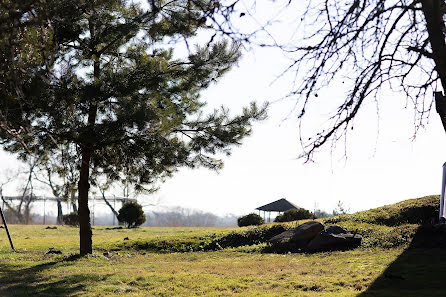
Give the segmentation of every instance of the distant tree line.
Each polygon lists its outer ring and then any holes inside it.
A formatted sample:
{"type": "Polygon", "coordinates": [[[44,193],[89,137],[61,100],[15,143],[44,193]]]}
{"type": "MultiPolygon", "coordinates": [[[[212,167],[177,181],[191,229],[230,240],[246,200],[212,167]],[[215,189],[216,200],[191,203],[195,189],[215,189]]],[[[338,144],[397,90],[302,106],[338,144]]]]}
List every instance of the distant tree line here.
{"type": "Polygon", "coordinates": [[[209,212],[205,212],[198,210],[177,207],[170,210],[165,211],[161,212],[152,212],[146,213],[147,219],[145,226],[175,226],[198,227],[233,227],[237,225],[237,220],[236,216],[232,215],[225,216],[221,217],[209,212]]]}

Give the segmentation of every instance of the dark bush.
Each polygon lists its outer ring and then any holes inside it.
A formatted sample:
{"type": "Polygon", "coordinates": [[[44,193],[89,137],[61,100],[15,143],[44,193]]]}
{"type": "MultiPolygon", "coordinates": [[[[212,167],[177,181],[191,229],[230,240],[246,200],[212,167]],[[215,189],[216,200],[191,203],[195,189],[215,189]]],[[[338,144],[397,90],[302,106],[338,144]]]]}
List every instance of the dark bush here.
{"type": "Polygon", "coordinates": [[[254,213],[252,213],[241,217],[237,219],[238,225],[239,227],[255,225],[259,225],[264,224],[264,221],[262,217],[254,213]]]}
{"type": "Polygon", "coordinates": [[[76,212],[72,212],[69,214],[63,215],[63,222],[65,225],[72,226],[79,226],[79,220],[78,213],[76,212]]]}
{"type": "Polygon", "coordinates": [[[278,215],[275,219],[274,222],[288,222],[293,221],[313,218],[313,214],[309,211],[305,209],[301,208],[297,209],[293,209],[285,211],[282,215],[278,215]]]}
{"type": "Polygon", "coordinates": [[[126,202],[119,211],[118,217],[117,217],[120,223],[121,222],[126,223],[128,228],[134,228],[139,226],[145,222],[146,218],[141,205],[136,202],[130,201],[132,202],[126,202]]]}

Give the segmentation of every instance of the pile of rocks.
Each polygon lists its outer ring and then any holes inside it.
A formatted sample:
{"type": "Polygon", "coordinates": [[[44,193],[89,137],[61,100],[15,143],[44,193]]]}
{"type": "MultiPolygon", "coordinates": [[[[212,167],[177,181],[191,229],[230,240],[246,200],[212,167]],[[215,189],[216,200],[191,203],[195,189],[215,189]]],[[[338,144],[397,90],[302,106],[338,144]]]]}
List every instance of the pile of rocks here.
{"type": "Polygon", "coordinates": [[[336,250],[344,250],[356,248],[361,244],[362,237],[359,235],[350,233],[345,229],[337,225],[333,225],[325,227],[322,223],[315,221],[309,221],[295,228],[286,231],[268,240],[274,250],[274,246],[282,250],[284,246],[292,250],[299,250],[307,252],[327,251],[336,250]]]}

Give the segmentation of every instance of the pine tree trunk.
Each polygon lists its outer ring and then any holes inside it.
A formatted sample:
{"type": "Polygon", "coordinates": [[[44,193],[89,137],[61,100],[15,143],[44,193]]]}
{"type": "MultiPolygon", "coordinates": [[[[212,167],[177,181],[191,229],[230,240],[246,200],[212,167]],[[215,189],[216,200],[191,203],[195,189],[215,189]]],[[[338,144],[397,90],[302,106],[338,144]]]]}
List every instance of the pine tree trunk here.
{"type": "Polygon", "coordinates": [[[90,219],[90,213],[88,205],[89,179],[89,170],[92,151],[90,147],[84,146],[82,149],[82,162],[81,166],[79,183],[78,188],[78,211],[80,231],[80,255],[92,254],[92,233],[90,219]]]}
{"type": "MultiPolygon", "coordinates": [[[[91,159],[93,152],[93,144],[91,140],[85,140],[81,149],[81,165],[79,182],[78,187],[78,210],[80,233],[80,255],[92,254],[92,234],[90,218],[90,213],[88,205],[88,196],[90,184],[89,185],[91,159]]],[[[95,124],[97,112],[97,105],[93,102],[89,106],[88,121],[88,127],[92,130],[95,124]]],[[[95,81],[99,76],[99,59],[94,60],[94,75],[95,81]]]]}

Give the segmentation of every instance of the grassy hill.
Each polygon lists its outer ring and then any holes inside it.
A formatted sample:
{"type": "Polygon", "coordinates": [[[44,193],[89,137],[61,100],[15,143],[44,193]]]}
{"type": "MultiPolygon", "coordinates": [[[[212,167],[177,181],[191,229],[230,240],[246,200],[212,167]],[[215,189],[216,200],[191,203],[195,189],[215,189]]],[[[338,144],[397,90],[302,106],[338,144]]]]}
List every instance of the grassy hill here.
{"type": "Polygon", "coordinates": [[[439,206],[439,201],[440,197],[437,195],[432,195],[419,198],[406,200],[401,202],[351,214],[343,215],[322,220],[326,225],[333,224],[337,224],[353,232],[356,232],[363,236],[362,247],[377,247],[390,248],[410,244],[416,234],[420,235],[420,232],[429,231],[424,225],[431,225],[438,222],[439,206]]]}
{"type": "Polygon", "coordinates": [[[397,226],[405,224],[425,224],[438,222],[439,202],[440,197],[437,194],[420,198],[406,200],[395,204],[380,207],[364,211],[357,212],[357,213],[338,216],[333,218],[329,218],[324,221],[327,223],[336,223],[350,221],[389,226],[397,226]]]}
{"type": "MultiPolygon", "coordinates": [[[[350,231],[363,236],[362,247],[378,247],[389,248],[407,245],[411,242],[416,233],[420,231],[420,226],[438,221],[439,203],[439,196],[432,195],[420,198],[406,200],[398,203],[360,212],[319,220],[326,225],[338,224],[350,231]]],[[[204,234],[193,234],[195,236],[171,238],[144,238],[119,244],[119,248],[128,249],[148,250],[162,252],[177,252],[218,250],[228,248],[241,248],[251,251],[267,251],[266,242],[272,237],[309,220],[303,220],[285,223],[273,223],[250,227],[236,228],[228,228],[221,232],[204,234]]]]}

